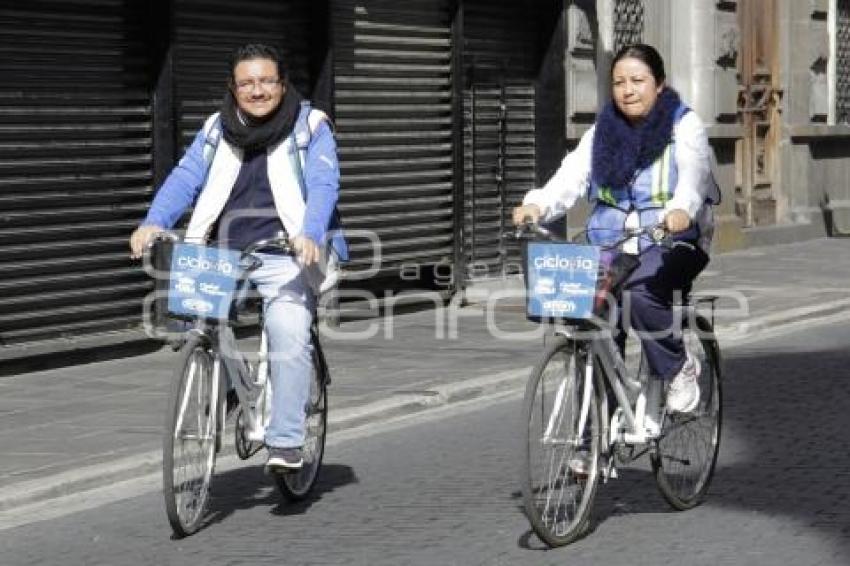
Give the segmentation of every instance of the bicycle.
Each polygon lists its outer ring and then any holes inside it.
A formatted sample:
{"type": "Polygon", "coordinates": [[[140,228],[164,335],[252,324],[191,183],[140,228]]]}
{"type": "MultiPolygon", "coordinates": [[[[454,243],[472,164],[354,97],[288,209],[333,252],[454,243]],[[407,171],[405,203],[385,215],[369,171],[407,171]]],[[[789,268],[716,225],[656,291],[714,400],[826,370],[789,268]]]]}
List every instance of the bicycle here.
{"type": "MultiPolygon", "coordinates": [[[[636,257],[618,253],[608,267],[597,261],[573,264],[573,275],[586,267],[587,281],[566,283],[577,304],[568,307],[570,299],[561,301],[560,310],[529,318],[555,324],[556,332],[530,374],[523,401],[520,482],[525,512],[535,533],[550,547],[565,545],[589,532],[590,513],[601,474],[605,482],[617,476],[617,466],[623,466],[648,453],[656,483],[665,500],[677,511],[695,507],[704,497],[712,479],[719,449],[722,412],[721,353],[713,331],[715,297],[704,297],[695,302],[684,301],[675,308],[687,351],[700,362],[699,384],[701,395],[698,407],[691,413],[669,413],[662,406],[660,380],[647,378],[642,352],[639,370],[631,371],[613,338],[610,301],[618,300],[620,285],[639,261],[636,257]],[[697,312],[703,305],[710,307],[709,319],[697,312]],[[609,395],[614,398],[609,408],[609,395]]],[[[653,243],[670,247],[689,244],[671,242],[668,235],[658,226],[626,231],[621,239],[609,246],[575,246],[534,224],[527,224],[514,234],[518,239],[529,233],[548,240],[562,252],[558,264],[579,248],[582,260],[614,251],[629,238],[649,238],[653,243]]],[[[553,292],[548,282],[533,281],[527,269],[529,308],[534,297],[553,292]]],[[[530,241],[527,254],[530,266],[534,252],[530,241]]]]}
{"type": "MultiPolygon", "coordinates": [[[[268,339],[263,323],[263,309],[259,308],[260,339],[256,354],[247,358],[239,349],[233,327],[248,300],[246,289],[248,275],[263,264],[257,253],[267,251],[295,256],[286,236],[255,242],[242,253],[183,243],[171,233],[161,233],[153,243],[171,242],[174,246],[169,281],[169,316],[181,319],[191,326],[184,337],[173,379],[163,440],[163,492],[168,520],[176,537],[190,536],[201,527],[209,503],[211,483],[217,453],[221,450],[228,403],[224,392],[235,391],[237,404],[234,431],[236,453],[244,461],[263,447],[264,432],[269,420],[271,399],[268,358],[268,339]],[[177,267],[179,260],[196,268],[189,277],[177,267]],[[207,266],[214,272],[202,273],[207,266]]],[[[327,422],[327,387],[330,383],[329,371],[321,346],[314,315],[310,335],[313,357],[309,404],[306,409],[306,431],[302,467],[296,471],[273,475],[280,492],[288,500],[301,500],[310,493],[318,477],[324,453],[327,422]]]]}

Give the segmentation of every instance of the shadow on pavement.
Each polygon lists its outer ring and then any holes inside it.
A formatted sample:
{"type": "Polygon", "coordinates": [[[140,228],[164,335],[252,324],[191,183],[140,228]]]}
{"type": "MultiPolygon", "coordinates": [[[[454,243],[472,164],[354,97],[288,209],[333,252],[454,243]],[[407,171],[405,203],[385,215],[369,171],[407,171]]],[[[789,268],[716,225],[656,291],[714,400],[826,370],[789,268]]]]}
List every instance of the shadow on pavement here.
{"type": "Polygon", "coordinates": [[[850,349],[842,350],[763,352],[753,349],[740,353],[726,362],[724,407],[726,411],[723,432],[726,436],[726,444],[722,446],[716,475],[709,495],[708,504],[755,511],[796,524],[796,531],[817,531],[822,537],[836,541],[845,555],[850,556],[850,408],[850,349]]]}
{"type": "MultiPolygon", "coordinates": [[[[790,533],[808,532],[832,543],[839,555],[850,556],[850,424],[850,351],[760,351],[753,348],[737,351],[726,359],[724,370],[724,415],[720,453],[715,475],[704,505],[757,513],[790,533]]],[[[620,477],[599,486],[594,506],[591,532],[608,519],[619,514],[677,513],[661,497],[645,456],[633,468],[619,469],[620,477]]],[[[521,546],[532,548],[527,539],[521,546]]]]}
{"type": "Polygon", "coordinates": [[[359,482],[351,466],[336,464],[323,464],[315,486],[309,496],[300,502],[290,502],[284,499],[275,484],[274,479],[264,473],[264,467],[260,465],[240,468],[216,474],[213,479],[213,491],[209,509],[209,517],[206,526],[223,521],[235,512],[260,506],[269,506],[273,515],[295,515],[303,513],[314,503],[322,498],[324,494],[329,493],[340,487],[359,482]]]}

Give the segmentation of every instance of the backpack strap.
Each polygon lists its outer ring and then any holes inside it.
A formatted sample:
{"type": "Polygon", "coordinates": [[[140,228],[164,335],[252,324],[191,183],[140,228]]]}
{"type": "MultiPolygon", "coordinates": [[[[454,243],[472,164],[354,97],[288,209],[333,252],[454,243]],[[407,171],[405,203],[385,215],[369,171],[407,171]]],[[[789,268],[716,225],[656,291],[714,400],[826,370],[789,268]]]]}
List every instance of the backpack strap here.
{"type": "MultiPolygon", "coordinates": [[[[305,120],[298,120],[293,131],[293,135],[299,159],[295,162],[299,177],[302,181],[302,197],[306,200],[306,189],[303,181],[304,177],[303,171],[306,166],[307,151],[313,135],[322,122],[326,121],[333,131],[333,125],[327,114],[320,110],[311,107],[305,120]]],[[[204,185],[222,135],[221,118],[220,114],[216,114],[207,131],[203,151],[203,158],[205,165],[205,172],[204,185]]],[[[302,106],[309,106],[309,101],[302,101],[302,106]]]]}
{"type": "MultiPolygon", "coordinates": [[[[333,130],[333,125],[326,113],[320,110],[314,108],[310,108],[305,119],[299,119],[293,129],[293,136],[298,158],[293,160],[295,166],[300,180],[300,185],[302,193],[302,197],[306,203],[307,198],[306,189],[306,183],[304,175],[304,170],[306,166],[307,151],[313,135],[322,122],[326,121],[333,130]]],[[[310,105],[308,101],[302,101],[302,107],[310,105]]]]}
{"type": "Polygon", "coordinates": [[[201,186],[203,187],[206,183],[209,172],[222,136],[221,118],[220,114],[216,114],[212,122],[207,130],[202,154],[205,166],[204,179],[201,186]]]}

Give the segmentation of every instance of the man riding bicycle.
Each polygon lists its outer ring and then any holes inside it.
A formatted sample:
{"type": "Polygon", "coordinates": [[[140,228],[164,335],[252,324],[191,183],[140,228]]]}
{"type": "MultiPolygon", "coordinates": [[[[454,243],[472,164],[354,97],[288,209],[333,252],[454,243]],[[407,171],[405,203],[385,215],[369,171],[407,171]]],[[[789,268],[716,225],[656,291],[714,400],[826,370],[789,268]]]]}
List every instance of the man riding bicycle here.
{"type": "MultiPolygon", "coordinates": [[[[640,264],[623,284],[623,296],[631,307],[625,314],[640,337],[651,374],[666,384],[666,407],[670,412],[689,412],[698,406],[700,394],[696,379],[700,371],[698,361],[687,353],[680,334],[675,332],[672,303],[690,290],[692,282],[709,261],[709,248],[713,230],[712,204],[717,204],[721,198],[711,168],[711,150],[701,121],[666,84],[662,58],[653,47],[641,44],[623,47],[615,56],[611,69],[613,100],[604,107],[595,125],[585,133],[576,149],[566,155],[559,169],[543,188],[530,191],[512,214],[515,225],[528,220],[548,222],[559,217],[581,197],[587,195],[593,207],[586,230],[591,244],[606,245],[618,240],[626,228],[646,227],[662,222],[675,239],[693,244],[666,249],[643,239],[626,244],[624,251],[634,253],[641,249],[640,264]]],[[[624,331],[617,338],[621,348],[625,342],[624,331]]]]}
{"type": "Polygon", "coordinates": [[[195,203],[185,236],[189,242],[217,241],[220,246],[241,250],[254,241],[277,237],[281,233],[289,234],[298,258],[272,253],[258,254],[264,263],[249,275],[264,300],[264,318],[269,339],[271,376],[273,395],[270,422],[264,439],[268,450],[267,468],[274,471],[297,470],[303,465],[302,450],[312,367],[310,335],[317,296],[324,280],[331,251],[343,260],[347,259],[347,248],[336,223],[334,212],[338,197],[339,171],[335,142],[327,115],[305,103],[287,78],[278,51],[264,44],[249,44],[236,49],[231,58],[228,89],[221,110],[208,118],[185,154],[158,191],[144,220],[130,237],[131,257],[139,257],[155,233],[173,227],[188,207],[195,203]]]}

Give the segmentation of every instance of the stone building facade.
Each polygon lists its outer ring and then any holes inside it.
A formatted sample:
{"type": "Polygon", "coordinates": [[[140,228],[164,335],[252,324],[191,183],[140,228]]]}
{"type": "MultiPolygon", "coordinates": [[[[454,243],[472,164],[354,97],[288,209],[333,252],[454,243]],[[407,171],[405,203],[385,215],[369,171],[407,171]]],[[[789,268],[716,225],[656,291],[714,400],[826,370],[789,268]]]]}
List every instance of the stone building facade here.
{"type": "Polygon", "coordinates": [[[593,73],[596,68],[608,69],[611,54],[624,43],[642,41],[656,46],[665,58],[669,81],[705,122],[717,159],[724,200],[719,209],[718,248],[722,250],[823,236],[846,234],[850,228],[850,118],[848,107],[850,76],[850,2],[841,0],[599,0],[595,2],[571,2],[569,8],[567,71],[567,137],[574,140],[591,118],[596,107],[607,95],[605,82],[593,73]]]}

